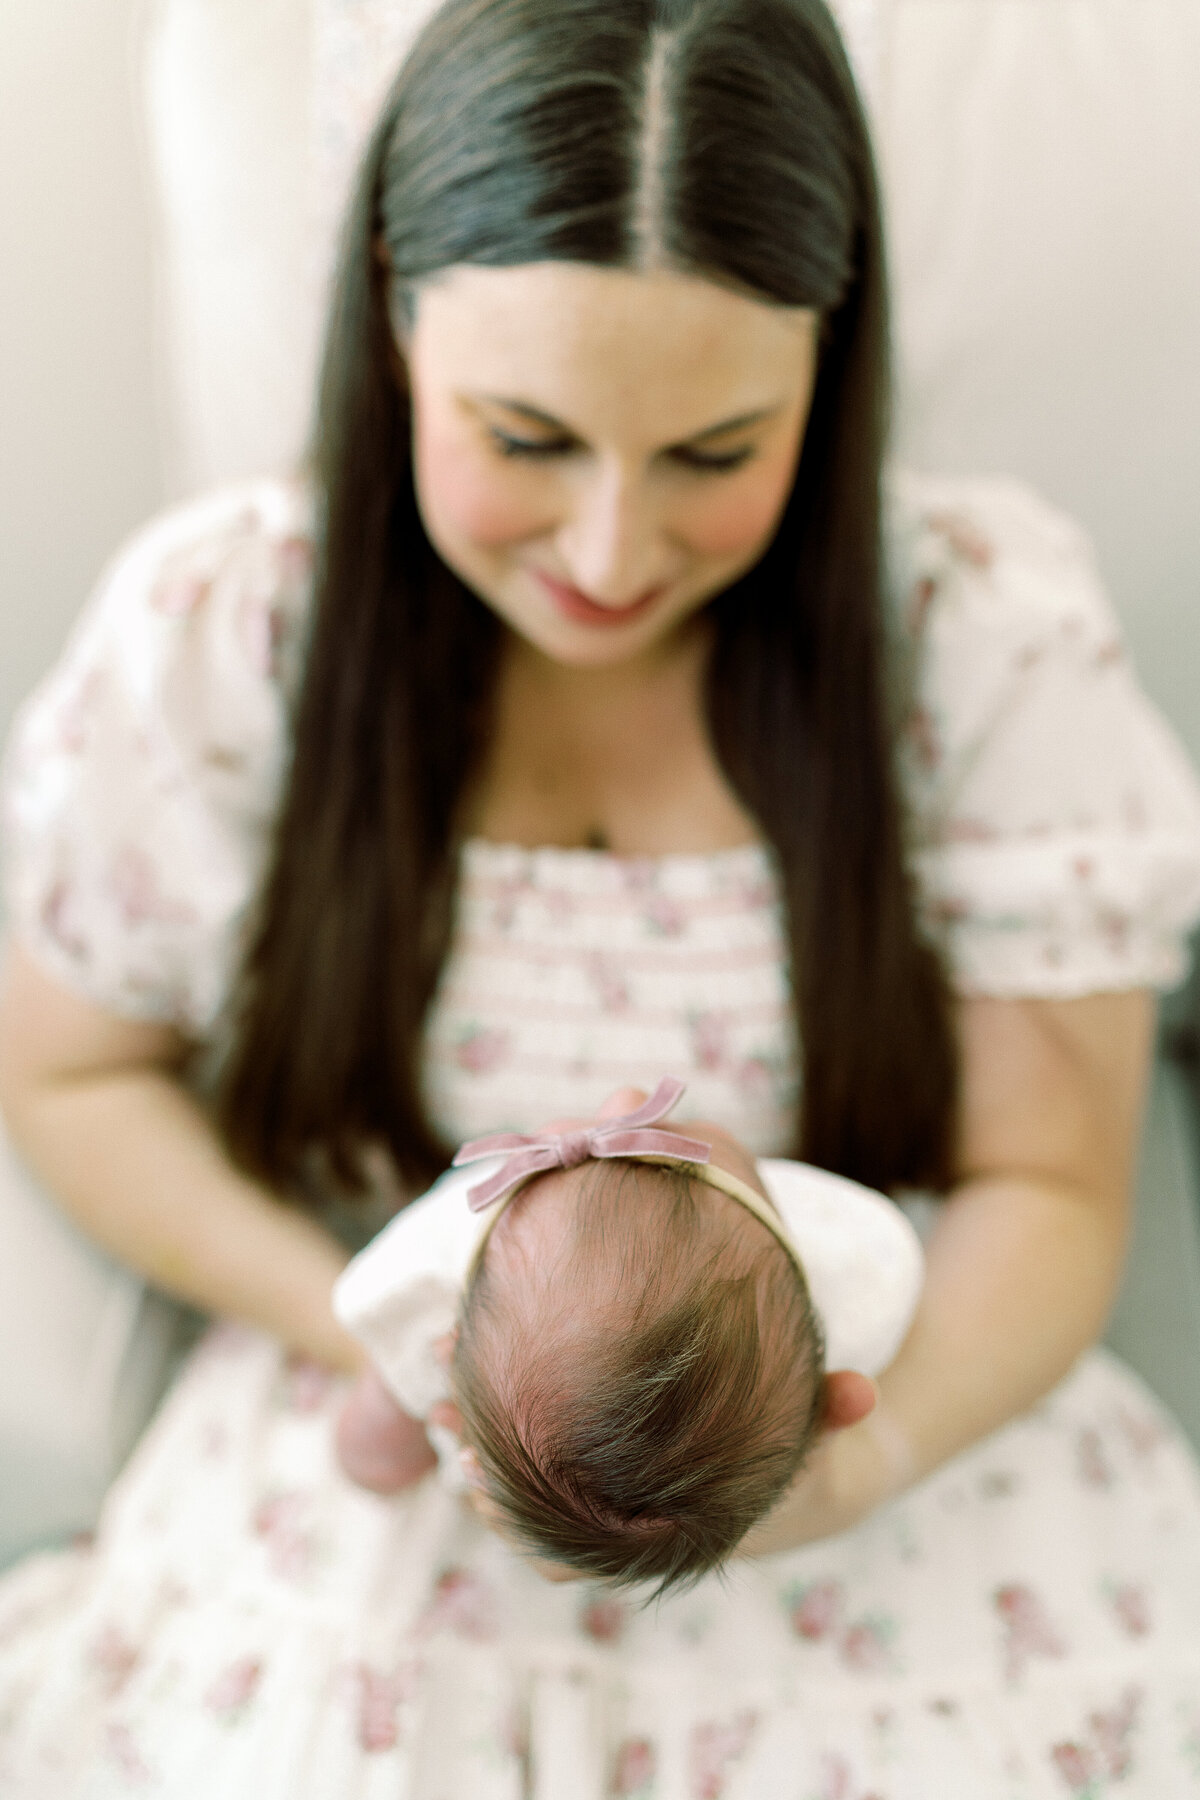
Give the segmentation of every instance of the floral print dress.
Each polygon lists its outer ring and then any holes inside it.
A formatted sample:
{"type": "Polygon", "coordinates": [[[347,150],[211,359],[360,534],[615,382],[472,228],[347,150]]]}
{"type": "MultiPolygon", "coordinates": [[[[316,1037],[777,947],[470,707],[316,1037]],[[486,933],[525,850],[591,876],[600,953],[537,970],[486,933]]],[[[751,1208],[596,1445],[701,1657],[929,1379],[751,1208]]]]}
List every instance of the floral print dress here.
{"type": "MultiPolygon", "coordinates": [[[[1176,1429],[1142,1385],[1107,1352],[1091,1351],[1042,1403],[843,1536],[732,1571],[649,1610],[597,1587],[546,1585],[433,1477],[392,1501],[354,1489],[335,1468],[330,1429],[343,1386],[254,1331],[223,1324],[202,1339],[111,1495],[94,1541],[26,1562],[0,1581],[0,1793],[15,1800],[383,1800],[1065,1800],[1163,1800],[1200,1791],[1200,1471],[1176,1429]]],[[[893,658],[922,911],[965,993],[1063,996],[1173,981],[1182,970],[1182,933],[1200,906],[1200,800],[1181,752],[1136,687],[1079,533],[1016,486],[897,477],[892,486],[893,658]]],[[[56,979],[118,1014],[167,1020],[219,1042],[223,1007],[286,766],[288,708],[302,658],[311,562],[310,502],[301,488],[266,482],[192,504],[151,525],[109,571],[63,657],[17,724],[7,781],[11,903],[23,941],[56,979]]],[[[592,1108],[611,1085],[679,1072],[697,1109],[728,1124],[760,1155],[782,1150],[803,1066],[789,1011],[776,874],[763,848],[645,860],[472,842],[463,853],[453,946],[428,1029],[426,1080],[431,1112],[451,1138],[592,1108]]]]}

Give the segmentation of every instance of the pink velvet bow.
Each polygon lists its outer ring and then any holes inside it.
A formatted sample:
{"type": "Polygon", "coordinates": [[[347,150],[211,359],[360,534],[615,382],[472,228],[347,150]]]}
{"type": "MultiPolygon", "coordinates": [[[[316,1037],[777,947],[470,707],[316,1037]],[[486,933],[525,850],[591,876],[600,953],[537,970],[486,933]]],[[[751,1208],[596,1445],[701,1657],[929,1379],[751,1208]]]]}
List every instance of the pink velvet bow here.
{"type": "Polygon", "coordinates": [[[503,1165],[491,1176],[468,1190],[468,1205],[475,1213],[486,1209],[536,1173],[575,1167],[590,1159],[651,1157],[705,1164],[712,1158],[709,1144],[668,1131],[650,1129],[671,1111],[685,1090],[683,1081],[665,1076],[647,1103],[633,1113],[604,1121],[585,1130],[560,1134],[545,1132],[532,1136],[502,1134],[465,1143],[452,1160],[456,1167],[510,1151],[503,1165]]]}

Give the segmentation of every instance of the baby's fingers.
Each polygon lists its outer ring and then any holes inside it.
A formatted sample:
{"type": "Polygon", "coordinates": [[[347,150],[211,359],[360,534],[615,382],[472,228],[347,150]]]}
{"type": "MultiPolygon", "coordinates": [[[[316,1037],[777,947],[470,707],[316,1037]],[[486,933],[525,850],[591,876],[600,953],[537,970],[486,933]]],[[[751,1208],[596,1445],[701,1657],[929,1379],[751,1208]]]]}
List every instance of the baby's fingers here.
{"type": "Polygon", "coordinates": [[[368,1369],[356,1382],[342,1408],[335,1427],[335,1447],[343,1471],[359,1485],[381,1494],[394,1494],[416,1483],[436,1465],[436,1458],[420,1421],[402,1410],[373,1369],[368,1369]]]}
{"type": "Polygon", "coordinates": [[[430,1409],[428,1417],[430,1423],[441,1427],[461,1439],[463,1432],[463,1422],[461,1413],[453,1401],[441,1401],[434,1404],[430,1409]]]}

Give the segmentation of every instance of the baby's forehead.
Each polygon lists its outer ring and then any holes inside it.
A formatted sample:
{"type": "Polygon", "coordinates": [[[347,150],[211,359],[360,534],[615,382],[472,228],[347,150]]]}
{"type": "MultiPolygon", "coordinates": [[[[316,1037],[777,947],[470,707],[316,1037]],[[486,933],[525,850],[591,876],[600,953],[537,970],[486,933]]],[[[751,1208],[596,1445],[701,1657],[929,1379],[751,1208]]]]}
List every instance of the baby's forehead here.
{"type": "Polygon", "coordinates": [[[490,1231],[484,1249],[484,1258],[490,1271],[529,1261],[540,1267],[561,1257],[574,1239],[582,1168],[552,1171],[534,1178],[510,1199],[490,1231]]]}
{"type": "Polygon", "coordinates": [[[682,1245],[735,1246],[744,1236],[750,1242],[761,1228],[747,1210],[718,1189],[679,1170],[622,1159],[599,1159],[535,1178],[515,1196],[497,1220],[483,1252],[489,1275],[540,1275],[548,1279],[564,1272],[586,1252],[589,1272],[597,1274],[609,1251],[614,1262],[622,1262],[633,1245],[675,1239],[682,1245]]]}

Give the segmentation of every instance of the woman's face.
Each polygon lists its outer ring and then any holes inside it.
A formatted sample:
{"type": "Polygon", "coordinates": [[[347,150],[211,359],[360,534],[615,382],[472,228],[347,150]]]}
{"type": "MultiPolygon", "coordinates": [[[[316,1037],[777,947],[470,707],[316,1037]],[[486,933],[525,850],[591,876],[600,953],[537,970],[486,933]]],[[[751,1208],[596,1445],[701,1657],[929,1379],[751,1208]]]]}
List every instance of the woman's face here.
{"type": "Polygon", "coordinates": [[[757,562],[773,536],[790,491],[812,396],[816,365],[816,315],[740,296],[706,281],[668,272],[638,273],[567,262],[499,269],[458,267],[420,289],[413,327],[401,344],[411,378],[417,494],[427,533],[447,564],[521,637],[556,662],[580,667],[617,665],[667,643],[688,618],[757,562]]]}

